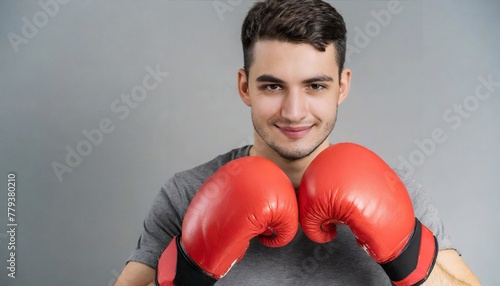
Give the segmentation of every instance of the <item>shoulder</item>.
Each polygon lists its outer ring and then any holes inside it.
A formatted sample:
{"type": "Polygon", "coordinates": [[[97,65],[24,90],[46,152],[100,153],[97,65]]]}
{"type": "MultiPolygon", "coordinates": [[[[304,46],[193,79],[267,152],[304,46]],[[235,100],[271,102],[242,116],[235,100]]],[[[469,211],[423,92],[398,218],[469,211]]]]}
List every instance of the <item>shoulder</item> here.
{"type": "Polygon", "coordinates": [[[435,213],[437,217],[437,209],[434,202],[431,197],[422,184],[417,181],[409,172],[399,169],[394,169],[395,172],[401,180],[405,186],[410,197],[414,208],[415,213],[417,217],[427,215],[430,213],[435,213]]]}
{"type": "Polygon", "coordinates": [[[200,185],[210,177],[214,173],[221,167],[233,160],[242,157],[247,156],[250,146],[249,145],[234,149],[226,153],[217,156],[213,159],[209,161],[199,165],[193,168],[176,173],[172,178],[177,184],[200,185]]]}
{"type": "Polygon", "coordinates": [[[174,235],[176,231],[180,231],[180,224],[190,202],[203,183],[215,172],[222,166],[230,161],[248,154],[249,146],[239,148],[234,149],[224,154],[220,155],[205,163],[188,170],[182,171],[175,174],[164,184],[154,200],[149,216],[149,221],[153,221],[157,224],[163,225],[162,229],[168,229],[168,226],[173,225],[177,227],[171,231],[174,235]]]}
{"type": "Polygon", "coordinates": [[[171,177],[163,187],[161,191],[170,196],[180,196],[184,199],[191,200],[194,195],[201,185],[221,167],[231,161],[241,157],[247,156],[250,148],[250,146],[249,145],[239,148],[233,149],[226,153],[217,156],[211,160],[193,168],[176,173],[171,177]]]}
{"type": "Polygon", "coordinates": [[[415,203],[416,201],[425,197],[428,199],[430,199],[425,191],[423,187],[408,171],[396,168],[393,168],[394,171],[398,176],[405,186],[413,202],[415,203]]]}

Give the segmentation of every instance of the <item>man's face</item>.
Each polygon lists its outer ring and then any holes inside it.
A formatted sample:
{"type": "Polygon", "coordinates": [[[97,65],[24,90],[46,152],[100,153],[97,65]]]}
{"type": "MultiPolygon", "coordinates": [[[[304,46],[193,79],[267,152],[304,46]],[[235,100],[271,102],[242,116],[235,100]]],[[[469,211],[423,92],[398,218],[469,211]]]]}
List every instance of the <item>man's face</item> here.
{"type": "Polygon", "coordinates": [[[338,105],[347,95],[350,78],[350,71],[344,70],[341,83],[339,82],[338,67],[333,44],[328,45],[325,52],[319,51],[309,44],[296,44],[270,40],[268,41],[259,41],[254,45],[253,60],[248,80],[242,70],[239,74],[239,86],[240,94],[244,102],[251,107],[252,119],[256,135],[255,144],[262,144],[278,153],[281,157],[292,160],[299,159],[309,155],[322,144],[328,146],[328,137],[335,125],[338,105]]]}

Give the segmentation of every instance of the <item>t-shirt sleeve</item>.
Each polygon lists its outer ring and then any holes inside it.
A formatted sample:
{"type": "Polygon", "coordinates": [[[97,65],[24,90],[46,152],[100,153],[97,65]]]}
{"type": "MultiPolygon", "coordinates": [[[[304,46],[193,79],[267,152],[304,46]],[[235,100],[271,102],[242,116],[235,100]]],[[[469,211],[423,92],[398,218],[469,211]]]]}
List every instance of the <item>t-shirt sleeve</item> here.
{"type": "Polygon", "coordinates": [[[178,208],[185,206],[189,203],[181,203],[187,199],[179,193],[174,176],[161,189],[154,201],[152,206],[143,223],[143,230],[139,238],[136,248],[127,259],[127,263],[131,261],[135,261],[143,263],[155,269],[160,255],[165,248],[170,242],[174,236],[178,235],[181,231],[182,217],[185,211],[178,208]]]}
{"type": "Polygon", "coordinates": [[[437,239],[440,250],[447,249],[456,249],[453,244],[452,240],[439,215],[437,208],[428,193],[424,190],[423,186],[414,179],[411,175],[404,171],[396,169],[396,172],[405,185],[411,198],[416,218],[423,224],[433,232],[437,239]]]}

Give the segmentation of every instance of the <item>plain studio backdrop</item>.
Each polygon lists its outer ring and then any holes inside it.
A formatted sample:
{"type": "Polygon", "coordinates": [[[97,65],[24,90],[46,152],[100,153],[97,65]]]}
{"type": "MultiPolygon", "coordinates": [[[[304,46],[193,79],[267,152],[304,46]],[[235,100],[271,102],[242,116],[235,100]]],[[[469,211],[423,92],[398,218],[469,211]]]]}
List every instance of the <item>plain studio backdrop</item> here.
{"type": "MultiPolygon", "coordinates": [[[[0,285],[112,285],[138,240],[143,220],[160,188],[174,173],[205,162],[233,148],[252,143],[253,130],[249,110],[240,100],[236,88],[236,72],[243,65],[239,35],[242,21],[253,1],[42,1],[3,1],[0,5],[0,129],[0,231],[0,285]],[[17,175],[15,215],[17,226],[14,238],[7,231],[7,177],[10,171],[17,175]],[[15,246],[15,279],[8,277],[10,252],[10,242],[15,246]]],[[[464,259],[485,285],[498,285],[500,175],[500,61],[499,2],[495,0],[423,1],[331,1],[345,17],[349,32],[347,65],[353,72],[351,94],[340,107],[337,125],[330,142],[352,141],[365,145],[379,154],[392,166],[406,168],[431,194],[443,219],[464,259]]]]}

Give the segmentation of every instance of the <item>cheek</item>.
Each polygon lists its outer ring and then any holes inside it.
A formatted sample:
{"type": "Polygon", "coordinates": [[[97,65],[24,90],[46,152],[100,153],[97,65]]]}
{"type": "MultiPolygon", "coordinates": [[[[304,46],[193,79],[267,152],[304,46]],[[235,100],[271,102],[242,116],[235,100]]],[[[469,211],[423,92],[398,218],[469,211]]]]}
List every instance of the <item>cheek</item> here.
{"type": "Polygon", "coordinates": [[[322,97],[311,98],[309,105],[309,109],[312,115],[324,121],[329,121],[335,118],[336,114],[337,106],[337,96],[326,96],[322,97]]]}
{"type": "Polygon", "coordinates": [[[253,116],[262,121],[265,121],[279,114],[280,106],[280,102],[279,98],[266,97],[262,97],[257,100],[254,99],[252,102],[252,112],[253,116]]]}

